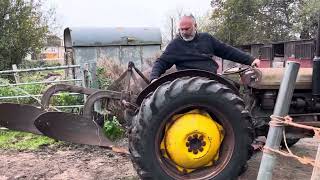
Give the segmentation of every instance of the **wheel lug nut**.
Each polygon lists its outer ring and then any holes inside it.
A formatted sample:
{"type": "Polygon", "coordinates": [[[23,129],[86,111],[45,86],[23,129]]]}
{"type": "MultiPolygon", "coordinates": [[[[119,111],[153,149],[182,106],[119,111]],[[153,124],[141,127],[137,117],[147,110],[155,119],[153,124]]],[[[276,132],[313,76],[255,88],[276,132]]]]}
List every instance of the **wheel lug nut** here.
{"type": "Polygon", "coordinates": [[[198,138],[198,135],[196,134],[193,135],[194,138],[198,138]]]}
{"type": "Polygon", "coordinates": [[[190,146],[189,142],[186,142],[186,146],[189,147],[190,146]]]}
{"type": "Polygon", "coordinates": [[[192,139],[192,137],[190,135],[188,138],[188,141],[191,141],[192,139]]]}
{"type": "Polygon", "coordinates": [[[202,134],[199,138],[200,141],[202,141],[204,137],[203,136],[202,134]]]}
{"type": "Polygon", "coordinates": [[[198,150],[193,150],[193,154],[198,154],[198,150]]]}
{"type": "Polygon", "coordinates": [[[204,142],[203,140],[201,144],[203,145],[201,146],[203,146],[207,145],[206,144],[205,140],[204,142]]]}
{"type": "Polygon", "coordinates": [[[202,152],[203,150],[202,146],[201,148],[200,146],[199,151],[202,152]]]}
{"type": "Polygon", "coordinates": [[[190,148],[188,148],[188,152],[192,152],[192,149],[190,148]]]}

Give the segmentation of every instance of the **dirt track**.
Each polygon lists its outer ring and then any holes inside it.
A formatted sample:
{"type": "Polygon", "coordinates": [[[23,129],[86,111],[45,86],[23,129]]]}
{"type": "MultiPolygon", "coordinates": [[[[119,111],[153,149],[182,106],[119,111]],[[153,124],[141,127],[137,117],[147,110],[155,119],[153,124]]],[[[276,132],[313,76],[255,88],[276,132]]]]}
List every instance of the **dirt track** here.
{"type": "MultiPolygon", "coordinates": [[[[8,151],[0,150],[0,180],[15,179],[80,179],[84,180],[99,179],[138,179],[128,156],[123,156],[112,152],[108,150],[96,147],[71,145],[68,147],[65,146],[56,148],[44,148],[38,151],[28,152],[8,151]]],[[[307,180],[311,178],[312,167],[307,165],[303,165],[296,161],[291,159],[280,157],[277,162],[277,165],[274,172],[274,180],[307,180]]],[[[312,139],[304,139],[292,148],[292,150],[300,154],[313,157],[316,155],[317,145],[312,139]]],[[[252,180],[256,179],[257,173],[259,168],[261,153],[256,153],[249,162],[249,168],[247,172],[238,179],[240,180],[252,180]]]]}

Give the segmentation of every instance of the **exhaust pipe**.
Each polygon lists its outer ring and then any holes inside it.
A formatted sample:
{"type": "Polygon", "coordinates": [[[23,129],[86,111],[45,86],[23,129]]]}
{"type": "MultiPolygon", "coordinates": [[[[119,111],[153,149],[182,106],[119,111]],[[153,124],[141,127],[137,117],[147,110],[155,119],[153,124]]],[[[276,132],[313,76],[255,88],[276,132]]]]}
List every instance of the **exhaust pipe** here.
{"type": "Polygon", "coordinates": [[[313,60],[313,66],[312,83],[312,93],[315,104],[317,104],[318,101],[319,103],[320,95],[320,15],[319,13],[318,28],[318,29],[316,41],[316,48],[315,57],[313,60]]]}

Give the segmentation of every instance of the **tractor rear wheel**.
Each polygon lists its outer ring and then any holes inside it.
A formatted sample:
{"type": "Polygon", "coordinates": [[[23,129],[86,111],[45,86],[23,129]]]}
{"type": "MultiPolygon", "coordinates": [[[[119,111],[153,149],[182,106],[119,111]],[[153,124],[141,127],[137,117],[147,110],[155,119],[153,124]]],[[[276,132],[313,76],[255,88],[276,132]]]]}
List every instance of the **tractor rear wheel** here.
{"type": "Polygon", "coordinates": [[[145,98],[140,107],[138,114],[133,119],[129,137],[129,146],[133,163],[135,168],[142,179],[211,179],[222,180],[235,179],[241,173],[242,167],[246,165],[246,161],[250,158],[252,151],[251,144],[254,138],[251,120],[248,113],[244,108],[244,104],[241,98],[224,85],[216,81],[197,77],[191,78],[182,78],[163,84],[145,98]]]}

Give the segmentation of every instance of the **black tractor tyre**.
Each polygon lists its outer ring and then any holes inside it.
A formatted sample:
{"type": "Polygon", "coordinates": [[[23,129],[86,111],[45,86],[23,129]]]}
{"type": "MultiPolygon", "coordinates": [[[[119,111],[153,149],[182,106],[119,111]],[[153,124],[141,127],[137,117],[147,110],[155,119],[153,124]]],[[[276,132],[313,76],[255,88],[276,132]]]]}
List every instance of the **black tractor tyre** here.
{"type": "MultiPolygon", "coordinates": [[[[296,144],[300,139],[301,138],[287,138],[286,141],[289,148],[296,144]]],[[[281,146],[284,150],[286,148],[285,143],[282,139],[281,144],[281,146]]]]}
{"type": "MultiPolygon", "coordinates": [[[[230,89],[224,85],[216,81],[198,77],[192,78],[182,78],[163,84],[157,88],[154,92],[149,94],[143,101],[137,114],[133,119],[131,127],[129,131],[129,148],[133,164],[140,178],[145,179],[208,179],[223,180],[236,179],[246,165],[247,160],[251,157],[253,150],[251,144],[254,138],[254,132],[249,114],[244,108],[244,101],[230,89]],[[189,104],[196,104],[202,107],[213,107],[214,111],[220,113],[229,124],[231,128],[227,129],[222,125],[226,134],[225,139],[228,135],[228,132],[232,130],[234,139],[233,150],[224,168],[215,174],[210,173],[205,175],[199,173],[193,176],[190,174],[186,175],[180,174],[168,173],[168,166],[164,166],[162,160],[159,160],[160,149],[155,145],[160,143],[158,134],[163,134],[166,121],[181,107],[187,107],[189,104]]],[[[220,154],[224,153],[220,151],[220,154]]]]}

